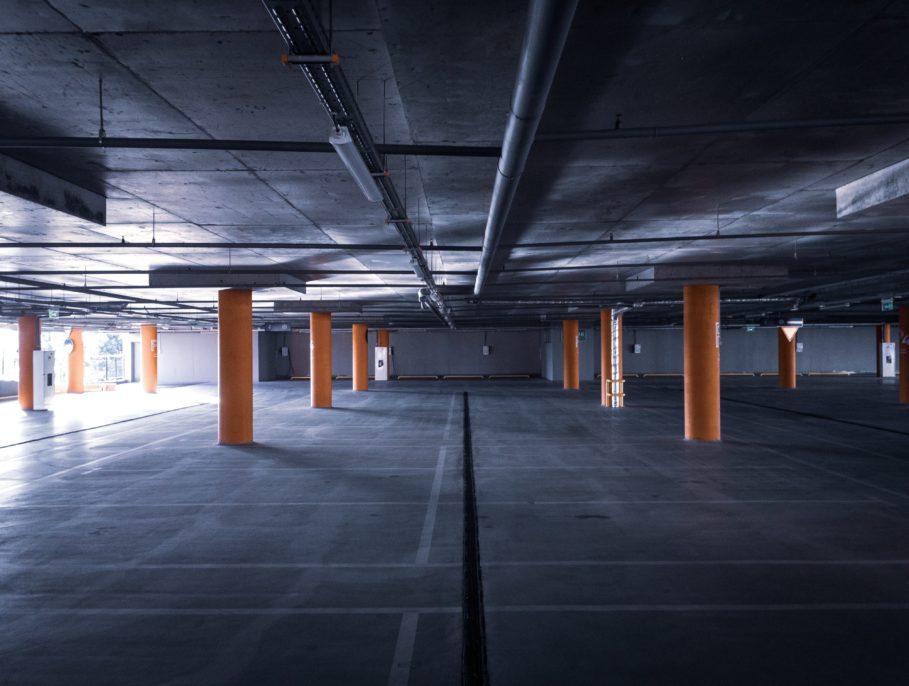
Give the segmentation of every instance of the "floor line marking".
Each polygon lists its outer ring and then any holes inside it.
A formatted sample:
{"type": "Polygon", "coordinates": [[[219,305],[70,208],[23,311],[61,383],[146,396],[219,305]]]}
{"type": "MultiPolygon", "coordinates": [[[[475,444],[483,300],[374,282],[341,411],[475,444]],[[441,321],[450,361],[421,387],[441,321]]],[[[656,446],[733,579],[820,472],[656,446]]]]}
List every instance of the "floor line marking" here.
{"type": "Polygon", "coordinates": [[[262,616],[273,615],[277,616],[296,615],[400,615],[405,613],[420,614],[460,614],[460,606],[443,606],[439,607],[308,607],[290,608],[266,607],[224,608],[71,608],[25,607],[4,607],[3,614],[8,615],[34,614],[38,615],[111,616],[198,616],[215,615],[262,616]]]}
{"type": "Polygon", "coordinates": [[[419,614],[414,612],[404,612],[402,616],[391,669],[388,681],[388,686],[408,686],[414,649],[419,614]]]}
{"type": "MultiPolygon", "coordinates": [[[[84,563],[76,561],[56,560],[52,569],[62,569],[73,567],[98,571],[116,571],[140,569],[147,570],[208,570],[231,569],[396,569],[410,570],[417,567],[438,568],[461,568],[461,562],[417,564],[411,563],[370,563],[366,562],[336,563],[277,562],[269,563],[118,563],[84,563]]],[[[35,562],[11,561],[3,561],[4,566],[25,569],[35,569],[35,562]]]]}
{"type": "Polygon", "coordinates": [[[94,430],[154,417],[179,411],[204,406],[211,405],[211,403],[203,402],[176,408],[155,412],[151,414],[135,417],[127,418],[104,424],[76,429],[46,436],[42,436],[0,446],[0,450],[20,446],[45,440],[49,440],[75,434],[94,430]]]}
{"type": "MultiPolygon", "coordinates": [[[[778,449],[762,444],[755,444],[751,442],[751,437],[739,432],[723,430],[723,435],[750,443],[759,449],[779,456],[791,462],[823,472],[828,474],[874,490],[896,496],[902,499],[909,499],[909,494],[901,493],[842,473],[816,464],[795,458],[778,449]]],[[[779,425],[776,430],[804,437],[804,433],[779,425]]],[[[866,453],[885,460],[893,457],[866,449],[866,453]]],[[[739,415],[736,419],[747,423],[756,424],[763,427],[762,423],[739,415]]],[[[645,408],[645,410],[663,417],[668,417],[669,413],[656,410],[645,408]]],[[[821,440],[838,446],[847,445],[821,437],[817,437],[821,440]]]]}
{"type": "MultiPolygon", "coordinates": [[[[484,561],[484,566],[497,568],[518,567],[621,567],[750,566],[807,566],[831,567],[868,566],[909,566],[909,559],[845,559],[841,560],[823,559],[731,559],[679,560],[624,560],[528,560],[484,561]]],[[[461,562],[416,564],[412,563],[343,563],[269,562],[259,563],[85,563],[77,561],[57,560],[52,569],[88,569],[99,572],[131,570],[173,570],[177,571],[235,569],[277,570],[322,569],[400,569],[409,570],[419,567],[446,569],[460,568],[461,562]]],[[[34,562],[10,561],[3,563],[5,567],[23,569],[34,569],[34,562]]]]}
{"type": "Polygon", "coordinates": [[[484,506],[560,506],[583,505],[707,505],[721,504],[725,505],[740,504],[744,505],[763,504],[863,504],[873,503],[892,506],[892,503],[876,497],[869,498],[847,499],[718,499],[650,500],[652,499],[632,500],[606,499],[602,500],[570,500],[550,501],[529,499],[525,500],[499,501],[492,500],[483,502],[484,506]]]}
{"type": "MultiPolygon", "coordinates": [[[[4,607],[4,615],[132,616],[248,616],[341,615],[459,614],[462,608],[455,606],[440,606],[436,607],[310,607],[288,608],[266,607],[224,608],[98,608],[4,607]]],[[[574,613],[673,612],[776,612],[909,611],[909,603],[846,603],[705,604],[631,604],[587,605],[583,604],[486,606],[486,611],[500,613],[574,613]]]]}
{"type": "Polygon", "coordinates": [[[483,563],[489,567],[526,567],[545,566],[562,567],[586,566],[599,567],[631,567],[718,566],[903,566],[909,565],[909,559],[878,560],[870,559],[845,560],[779,559],[733,559],[729,560],[716,559],[712,560],[586,560],[536,561],[487,561],[483,563]]]}
{"type": "MultiPolygon", "coordinates": [[[[172,508],[230,508],[245,507],[249,508],[262,507],[322,507],[389,506],[425,506],[425,501],[293,501],[283,502],[279,501],[219,502],[203,502],[145,503],[138,502],[124,503],[81,503],[38,505],[22,504],[0,504],[0,510],[52,510],[76,508],[83,510],[114,508],[122,509],[131,508],[151,508],[155,509],[172,508]]],[[[461,505],[453,501],[445,505],[461,505]]]]}
{"type": "MultiPolygon", "coordinates": [[[[10,503],[0,504],[0,510],[62,510],[76,508],[83,510],[124,509],[210,508],[303,507],[388,507],[401,506],[412,507],[425,505],[424,500],[412,501],[304,501],[192,502],[154,503],[129,502],[125,503],[86,503],[22,504],[10,503]]],[[[536,500],[484,501],[484,506],[552,506],[665,505],[773,505],[800,504],[808,505],[851,504],[878,504],[893,507],[895,503],[876,497],[857,499],[762,499],[758,500],[736,499],[646,500],[576,500],[548,501],[536,500]]],[[[417,565],[428,561],[428,547],[431,542],[436,511],[430,517],[428,512],[422,531],[420,549],[417,556],[417,565]]],[[[438,507],[452,507],[462,505],[460,500],[442,500],[437,496],[430,506],[437,511],[438,507]]]]}
{"type": "Polygon", "coordinates": [[[776,411],[793,414],[806,417],[874,430],[898,434],[905,436],[909,436],[909,432],[886,427],[872,425],[860,422],[832,417],[793,409],[761,404],[755,402],[737,399],[726,396],[721,396],[721,400],[776,411]]]}
{"type": "MultiPolygon", "coordinates": [[[[898,497],[902,499],[909,499],[909,494],[904,493],[871,483],[867,481],[855,478],[832,469],[793,457],[778,449],[767,445],[755,444],[759,449],[768,452],[778,455],[792,462],[847,480],[856,484],[898,497]]],[[[782,430],[791,433],[797,433],[792,430],[785,427],[776,427],[776,430],[782,430]]],[[[738,435],[738,440],[744,440],[741,433],[733,432],[733,436],[738,435]]],[[[888,456],[876,453],[873,453],[877,456],[884,459],[888,459],[888,456]]],[[[751,423],[758,423],[743,417],[739,417],[744,421],[751,423]]]]}
{"type": "Polygon", "coordinates": [[[487,606],[487,611],[500,613],[517,612],[589,612],[600,613],[623,612],[785,612],[830,611],[909,610],[909,603],[827,603],[725,604],[625,604],[603,605],[533,605],[487,606]]]}
{"type": "Polygon", "coordinates": [[[446,443],[449,437],[454,410],[456,395],[451,395],[447,419],[442,439],[443,444],[439,450],[429,501],[427,507],[419,544],[415,559],[417,564],[425,564],[429,558],[441,491],[444,478],[447,447],[446,443]]]}
{"type": "Polygon", "coordinates": [[[20,489],[41,482],[59,477],[72,472],[81,471],[91,466],[104,463],[133,453],[146,448],[191,434],[203,431],[210,431],[209,426],[190,430],[173,436],[169,436],[121,451],[65,469],[27,481],[16,482],[0,488],[0,493],[7,491],[20,489]]]}

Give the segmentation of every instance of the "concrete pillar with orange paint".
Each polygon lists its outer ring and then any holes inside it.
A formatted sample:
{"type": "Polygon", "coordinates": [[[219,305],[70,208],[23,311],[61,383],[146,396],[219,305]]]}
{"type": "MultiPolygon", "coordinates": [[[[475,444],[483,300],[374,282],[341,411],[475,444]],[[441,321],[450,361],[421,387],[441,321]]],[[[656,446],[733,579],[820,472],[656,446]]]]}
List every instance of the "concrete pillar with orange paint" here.
{"type": "Polygon", "coordinates": [[[684,287],[684,409],[685,438],[692,440],[721,440],[720,418],[720,317],[719,287],[715,285],[689,285],[684,287]]]}
{"type": "Polygon", "coordinates": [[[579,332],[578,320],[565,320],[563,323],[563,388],[574,390],[579,389],[579,332]]]}
{"type": "Polygon", "coordinates": [[[148,324],[140,325],[140,334],[141,382],[143,390],[148,393],[156,393],[157,381],[158,341],[156,325],[148,324]]]}
{"type": "Polygon", "coordinates": [[[364,391],[368,390],[368,329],[366,324],[352,324],[352,382],[354,391],[364,391]]]}
{"type": "Polygon", "coordinates": [[[252,291],[247,289],[230,289],[218,291],[219,401],[219,420],[218,443],[224,445],[240,445],[253,443],[253,366],[252,291]]]}
{"type": "Polygon", "coordinates": [[[378,329],[377,332],[377,347],[390,347],[390,335],[388,329],[378,329]]]}
{"type": "Polygon", "coordinates": [[[898,321],[899,331],[899,357],[900,389],[899,395],[901,404],[909,404],[909,305],[901,305],[899,309],[899,317],[898,321]]]}
{"type": "Polygon", "coordinates": [[[311,408],[332,408],[332,353],[331,312],[311,312],[310,317],[310,347],[311,351],[310,370],[311,408]]]}
{"type": "Polygon", "coordinates": [[[68,356],[67,392],[79,394],[84,392],[84,353],[83,332],[81,327],[74,327],[70,330],[68,338],[71,342],[72,346],[68,356]]]}
{"type": "Polygon", "coordinates": [[[40,334],[41,330],[40,319],[33,315],[18,317],[19,353],[19,374],[18,397],[20,407],[24,410],[34,410],[33,371],[33,352],[40,349],[40,334]]]}
{"type": "Polygon", "coordinates": [[[794,326],[779,326],[778,331],[778,384],[781,389],[795,389],[797,372],[796,340],[798,328],[794,326]]]}

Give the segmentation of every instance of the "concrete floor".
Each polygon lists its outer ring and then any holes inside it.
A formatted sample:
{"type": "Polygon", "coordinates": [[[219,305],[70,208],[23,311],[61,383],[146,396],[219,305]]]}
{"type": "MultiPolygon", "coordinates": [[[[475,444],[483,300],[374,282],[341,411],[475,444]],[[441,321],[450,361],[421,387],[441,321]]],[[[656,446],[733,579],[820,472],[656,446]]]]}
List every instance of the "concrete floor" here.
{"type": "Polygon", "coordinates": [[[628,382],[628,407],[619,412],[599,409],[597,386],[569,394],[546,382],[398,382],[356,395],[337,383],[334,410],[310,410],[305,383],[277,382],[256,386],[256,446],[236,448],[214,446],[216,406],[199,400],[213,389],[174,389],[144,404],[140,412],[176,411],[43,440],[39,436],[98,424],[97,398],[61,402],[54,413],[23,416],[7,404],[0,408],[4,429],[0,460],[0,682],[53,684],[350,683],[431,684],[460,681],[462,390],[470,391],[490,674],[492,684],[713,683],[903,683],[909,663],[909,410],[896,405],[896,387],[873,379],[802,379],[796,392],[777,391],[771,379],[724,379],[724,442],[703,445],[682,441],[681,384],[674,380],[628,382]],[[88,418],[75,418],[78,408],[94,408],[88,418]]]}

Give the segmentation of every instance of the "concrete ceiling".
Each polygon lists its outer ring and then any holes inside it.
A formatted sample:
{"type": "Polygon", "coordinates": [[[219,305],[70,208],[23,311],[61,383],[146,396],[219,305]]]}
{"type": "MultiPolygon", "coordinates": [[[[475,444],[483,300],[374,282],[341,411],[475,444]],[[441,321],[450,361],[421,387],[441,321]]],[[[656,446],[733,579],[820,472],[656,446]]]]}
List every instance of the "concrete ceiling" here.
{"type": "MultiPolygon", "coordinates": [[[[640,323],[677,323],[683,283],[720,282],[728,323],[774,321],[794,309],[811,322],[865,322],[880,319],[880,297],[909,294],[909,199],[899,199],[837,220],[835,188],[909,157],[909,124],[892,124],[610,140],[544,141],[544,134],[605,129],[651,127],[865,117],[909,113],[909,2],[667,2],[603,3],[581,0],[483,302],[473,302],[472,289],[496,169],[496,157],[389,155],[386,165],[422,243],[448,247],[425,252],[458,326],[524,326],[571,316],[591,319],[600,305],[638,305],[626,317],[640,323]],[[652,281],[625,284],[652,265],[652,281]],[[538,245],[565,242],[602,241],[595,245],[538,245]]],[[[368,203],[334,153],[96,148],[22,148],[0,152],[107,197],[106,226],[0,192],[0,317],[59,306],[68,321],[126,324],[157,317],[174,326],[213,324],[215,288],[148,288],[148,271],[163,268],[285,271],[307,276],[306,294],[280,286],[255,291],[256,322],[306,323],[305,314],[271,312],[275,300],[361,301],[362,313],[337,315],[340,322],[359,320],[391,326],[440,326],[440,320],[418,306],[419,281],[382,205],[368,203]]],[[[6,1],[0,36],[0,125],[4,137],[98,137],[98,78],[104,77],[104,126],[108,137],[326,141],[332,123],[303,74],[278,62],[285,43],[258,0],[195,0],[168,6],[107,0],[6,1]]],[[[334,0],[333,45],[375,141],[497,147],[502,141],[524,30],[526,1],[334,0]]]]}

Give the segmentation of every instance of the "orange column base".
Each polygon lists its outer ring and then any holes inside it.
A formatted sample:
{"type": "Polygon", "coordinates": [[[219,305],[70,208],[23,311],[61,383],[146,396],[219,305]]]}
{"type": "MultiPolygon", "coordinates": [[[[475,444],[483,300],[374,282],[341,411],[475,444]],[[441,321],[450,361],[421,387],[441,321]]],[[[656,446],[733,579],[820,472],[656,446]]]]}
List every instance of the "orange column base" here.
{"type": "Polygon", "coordinates": [[[578,390],[580,386],[579,383],[579,351],[578,334],[579,328],[577,320],[565,320],[563,323],[563,388],[567,390],[578,390]]]}
{"type": "Polygon", "coordinates": [[[250,290],[243,289],[219,290],[218,300],[219,388],[219,425],[218,442],[222,445],[245,445],[253,442],[253,431],[252,332],[252,295],[250,290]]]}
{"type": "Polygon", "coordinates": [[[353,324],[352,329],[352,383],[354,391],[368,391],[368,327],[364,324],[353,324]]]}
{"type": "Polygon", "coordinates": [[[324,312],[312,312],[310,316],[310,345],[311,349],[310,370],[311,408],[332,408],[332,349],[331,314],[324,312]]]}
{"type": "Polygon", "coordinates": [[[720,418],[720,370],[719,287],[714,285],[692,285],[684,287],[684,374],[685,438],[690,440],[717,441],[721,439],[720,418]]]}
{"type": "Polygon", "coordinates": [[[796,355],[796,331],[790,332],[792,336],[790,340],[783,326],[778,329],[778,384],[781,389],[795,389],[797,382],[796,355]]]}

